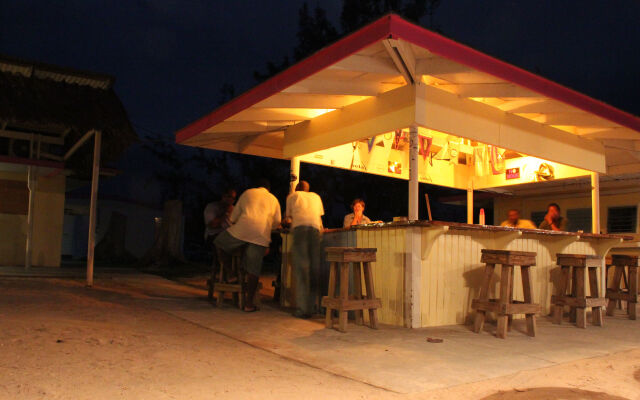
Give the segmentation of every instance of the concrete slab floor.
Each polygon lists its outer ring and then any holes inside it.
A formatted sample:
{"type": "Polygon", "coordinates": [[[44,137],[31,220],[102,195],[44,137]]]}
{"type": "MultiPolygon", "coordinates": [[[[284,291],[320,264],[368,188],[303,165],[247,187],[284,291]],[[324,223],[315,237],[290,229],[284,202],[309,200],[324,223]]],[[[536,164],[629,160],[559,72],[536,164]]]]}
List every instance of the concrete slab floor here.
{"type": "MultiPolygon", "coordinates": [[[[382,325],[378,331],[350,323],[347,333],[324,329],[324,319],[300,320],[272,305],[264,305],[261,311],[254,313],[244,313],[228,304],[219,309],[203,299],[206,292],[191,287],[180,295],[147,298],[143,300],[146,304],[180,318],[242,342],[326,371],[398,393],[415,393],[455,386],[568,362],[640,348],[640,321],[629,321],[619,309],[616,316],[605,318],[605,327],[588,326],[584,331],[567,322],[554,326],[547,317],[538,317],[538,336],[534,338],[525,335],[524,320],[516,320],[506,340],[498,339],[492,335],[495,325],[487,324],[485,332],[475,335],[467,325],[417,329],[412,330],[382,325]],[[429,343],[427,337],[444,339],[442,343],[429,343]]],[[[133,278],[123,277],[123,284],[129,281],[133,278]]],[[[168,290],[173,284],[167,284],[162,286],[168,290]]],[[[175,290],[182,285],[175,283],[175,290]]]]}

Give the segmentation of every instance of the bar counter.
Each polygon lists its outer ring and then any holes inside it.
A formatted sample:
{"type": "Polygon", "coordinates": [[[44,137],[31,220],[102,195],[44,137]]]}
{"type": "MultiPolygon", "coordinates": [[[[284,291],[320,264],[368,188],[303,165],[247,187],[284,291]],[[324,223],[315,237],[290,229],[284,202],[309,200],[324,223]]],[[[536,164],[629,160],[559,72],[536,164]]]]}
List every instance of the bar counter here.
{"type": "MultiPolygon", "coordinates": [[[[566,253],[597,255],[604,258],[609,249],[633,237],[618,235],[549,231],[434,221],[414,221],[371,224],[345,229],[328,229],[323,236],[323,246],[348,246],[377,248],[377,261],[372,264],[376,294],[382,301],[382,308],[378,310],[379,321],[386,324],[416,328],[468,323],[472,314],[471,301],[477,297],[481,283],[484,264],[480,263],[481,248],[535,252],[537,264],[533,269],[534,302],[541,304],[544,316],[549,313],[549,302],[559,270],[555,262],[555,253],[566,253]]],[[[281,304],[286,307],[294,306],[295,283],[290,262],[291,235],[283,230],[281,304]]],[[[326,294],[328,278],[328,263],[323,260],[319,271],[312,271],[312,284],[318,297],[326,294]]],[[[522,288],[519,269],[515,269],[514,298],[522,300],[522,288]]]]}

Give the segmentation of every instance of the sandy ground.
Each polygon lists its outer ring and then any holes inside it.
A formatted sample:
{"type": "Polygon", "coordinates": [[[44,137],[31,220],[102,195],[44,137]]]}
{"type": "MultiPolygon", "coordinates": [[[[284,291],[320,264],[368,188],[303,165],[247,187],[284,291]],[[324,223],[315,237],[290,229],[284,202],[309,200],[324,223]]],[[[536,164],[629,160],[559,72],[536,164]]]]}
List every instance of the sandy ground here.
{"type": "Polygon", "coordinates": [[[346,398],[355,399],[640,399],[640,349],[539,369],[519,372],[497,378],[434,391],[402,395],[337,375],[285,358],[216,333],[206,328],[163,312],[149,305],[149,299],[159,300],[201,296],[202,291],[186,285],[180,293],[170,288],[176,284],[154,277],[141,277],[136,284],[113,277],[99,280],[93,289],[86,289],[81,281],[66,279],[0,278],[0,399],[306,399],[346,398]]]}

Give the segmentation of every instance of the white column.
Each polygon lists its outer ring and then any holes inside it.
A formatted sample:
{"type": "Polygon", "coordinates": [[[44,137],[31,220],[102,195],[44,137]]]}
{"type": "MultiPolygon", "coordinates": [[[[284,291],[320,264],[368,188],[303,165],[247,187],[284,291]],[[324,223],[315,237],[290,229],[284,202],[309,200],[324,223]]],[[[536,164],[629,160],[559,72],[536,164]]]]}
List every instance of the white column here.
{"type": "Polygon", "coordinates": [[[94,258],[94,254],[96,230],[96,210],[99,178],[100,160],[101,138],[101,131],[94,131],[94,149],[92,173],[92,179],[90,203],[89,233],[88,242],[87,265],[87,286],[91,287],[93,284],[94,258]]]}
{"type": "Polygon", "coordinates": [[[299,157],[296,156],[291,158],[290,171],[290,189],[289,194],[293,193],[295,190],[295,188],[299,182],[300,178],[299,176],[300,172],[300,161],[299,157]]]}
{"type": "Polygon", "coordinates": [[[591,172],[591,190],[592,220],[592,233],[600,233],[601,229],[600,224],[600,194],[599,173],[595,172],[591,172]]]}
{"type": "MultiPolygon", "coordinates": [[[[599,173],[595,172],[591,172],[591,195],[592,217],[592,233],[600,233],[601,229],[600,222],[600,196],[599,173]]],[[[601,296],[605,296],[607,288],[606,287],[606,262],[604,257],[601,264],[600,276],[601,296]]],[[[601,256],[605,257],[606,253],[601,256]]]]}
{"type": "Polygon", "coordinates": [[[467,223],[469,224],[473,224],[474,211],[473,206],[474,208],[473,199],[473,182],[469,180],[467,191],[467,223]]]}
{"type": "Polygon", "coordinates": [[[29,194],[28,201],[27,228],[25,256],[25,268],[28,269],[31,267],[32,257],[33,237],[34,211],[34,203],[36,191],[36,178],[33,177],[35,167],[31,166],[28,166],[27,179],[27,185],[29,194]]]}
{"type": "Polygon", "coordinates": [[[417,125],[412,125],[410,129],[409,166],[409,201],[408,210],[409,208],[408,219],[411,221],[419,220],[419,146],[418,129],[417,125]]]}

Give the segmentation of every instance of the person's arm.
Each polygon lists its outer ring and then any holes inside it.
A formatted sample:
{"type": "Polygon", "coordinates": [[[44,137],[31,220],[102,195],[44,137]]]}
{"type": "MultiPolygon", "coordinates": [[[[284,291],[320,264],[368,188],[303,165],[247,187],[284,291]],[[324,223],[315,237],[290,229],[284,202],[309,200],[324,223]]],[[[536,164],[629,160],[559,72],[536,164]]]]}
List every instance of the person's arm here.
{"type": "Polygon", "coordinates": [[[345,215],[343,223],[343,228],[349,228],[351,225],[353,220],[353,216],[352,214],[348,214],[346,215],[345,215]]]}
{"type": "Polygon", "coordinates": [[[235,224],[239,218],[242,212],[242,210],[244,206],[244,198],[245,200],[244,193],[241,195],[233,209],[232,214],[231,212],[230,220],[232,224],[235,224]]]}
{"type": "Polygon", "coordinates": [[[285,211],[285,217],[288,218],[292,218],[293,202],[293,194],[292,194],[288,196],[286,200],[285,211]]]}
{"type": "Polygon", "coordinates": [[[276,229],[280,227],[281,221],[281,208],[279,202],[275,198],[274,196],[275,203],[274,208],[274,212],[272,222],[272,229],[276,229]]]}
{"type": "Polygon", "coordinates": [[[370,217],[369,219],[366,215],[363,214],[361,220],[361,224],[367,224],[371,223],[370,217]]]}

